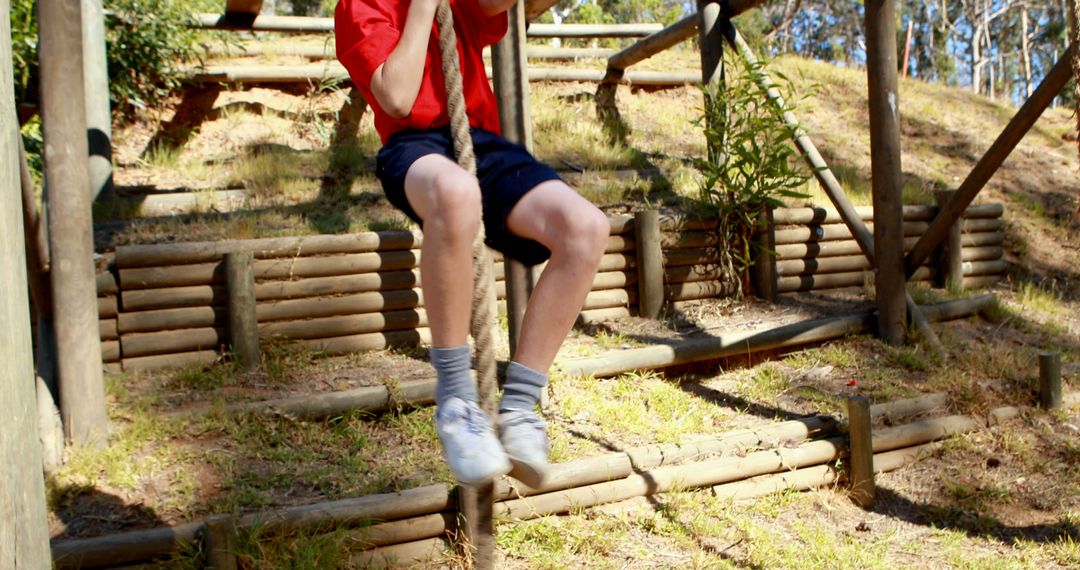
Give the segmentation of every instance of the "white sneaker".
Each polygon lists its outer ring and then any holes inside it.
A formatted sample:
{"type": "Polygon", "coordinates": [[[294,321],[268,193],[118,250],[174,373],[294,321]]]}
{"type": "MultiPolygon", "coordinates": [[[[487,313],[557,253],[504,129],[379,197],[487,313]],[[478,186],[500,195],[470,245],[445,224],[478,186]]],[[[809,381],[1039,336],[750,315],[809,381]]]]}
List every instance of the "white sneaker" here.
{"type": "Polygon", "coordinates": [[[548,474],[550,466],[548,459],[549,450],[545,422],[532,411],[510,410],[500,414],[498,418],[499,434],[500,439],[512,465],[511,476],[533,488],[539,488],[548,474]]]}
{"type": "Polygon", "coordinates": [[[451,470],[461,483],[470,486],[479,486],[492,481],[497,477],[511,471],[511,465],[491,425],[489,416],[481,410],[476,403],[458,398],[451,398],[437,409],[435,418],[437,431],[442,443],[444,455],[451,470]]]}

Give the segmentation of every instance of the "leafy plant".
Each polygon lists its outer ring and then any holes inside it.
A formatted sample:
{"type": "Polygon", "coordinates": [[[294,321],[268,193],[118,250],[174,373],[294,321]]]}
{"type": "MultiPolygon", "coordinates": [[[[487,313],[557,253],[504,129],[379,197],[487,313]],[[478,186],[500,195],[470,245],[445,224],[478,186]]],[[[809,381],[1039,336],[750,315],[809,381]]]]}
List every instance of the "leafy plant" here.
{"type": "Polygon", "coordinates": [[[806,198],[800,190],[808,178],[790,142],[799,128],[786,124],[782,114],[793,110],[794,93],[791,82],[781,73],[772,73],[786,105],[782,109],[771,102],[759,82],[765,71],[764,60],[751,64],[737,57],[728,63],[726,80],[715,86],[702,86],[704,97],[703,115],[693,122],[704,131],[709,156],[696,159],[694,164],[703,175],[699,201],[719,218],[720,264],[725,280],[736,285],[738,295],[742,294],[742,276],[754,259],[753,229],[760,215],[766,208],[784,206],[784,198],[806,198]]]}

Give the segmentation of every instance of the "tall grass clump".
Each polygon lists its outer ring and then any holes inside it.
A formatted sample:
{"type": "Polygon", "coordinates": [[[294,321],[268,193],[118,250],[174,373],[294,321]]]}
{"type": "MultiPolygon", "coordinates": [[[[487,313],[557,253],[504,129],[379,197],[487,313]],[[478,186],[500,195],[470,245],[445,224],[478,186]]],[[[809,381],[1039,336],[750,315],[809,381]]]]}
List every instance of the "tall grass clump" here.
{"type": "Polygon", "coordinates": [[[767,208],[784,206],[783,199],[807,198],[801,191],[808,178],[790,141],[796,136],[797,128],[785,123],[782,113],[793,110],[794,93],[791,82],[783,74],[773,73],[786,105],[782,109],[769,101],[767,93],[759,84],[759,79],[765,72],[765,59],[751,65],[737,56],[727,61],[726,79],[717,84],[703,86],[703,114],[694,122],[705,134],[708,157],[696,159],[695,165],[704,176],[698,199],[709,213],[718,216],[720,267],[725,280],[736,285],[738,297],[742,295],[742,281],[755,256],[753,237],[754,228],[760,216],[767,208]]]}

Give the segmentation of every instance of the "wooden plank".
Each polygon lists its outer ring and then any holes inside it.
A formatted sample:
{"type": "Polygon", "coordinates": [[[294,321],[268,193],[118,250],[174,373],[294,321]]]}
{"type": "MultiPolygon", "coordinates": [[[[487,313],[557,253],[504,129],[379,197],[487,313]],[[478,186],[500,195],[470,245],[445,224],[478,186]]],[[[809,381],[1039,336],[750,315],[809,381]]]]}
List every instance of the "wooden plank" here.
{"type": "Polygon", "coordinates": [[[117,318],[118,328],[121,334],[148,332],[157,332],[167,330],[226,326],[228,317],[227,307],[221,306],[203,306],[196,307],[130,312],[121,313],[117,318]]]}
{"type": "MultiPolygon", "coordinates": [[[[875,281],[873,274],[868,271],[793,276],[778,278],[778,289],[781,293],[857,286],[861,287],[875,281]]],[[[912,276],[911,281],[926,281],[932,278],[934,273],[932,268],[924,266],[912,276]]]]}
{"type": "Polygon", "coordinates": [[[360,334],[422,328],[428,326],[426,313],[422,308],[402,310],[298,320],[294,321],[281,321],[259,325],[259,334],[263,337],[280,337],[290,339],[313,339],[346,336],[360,334]]]}
{"type": "MultiPolygon", "coordinates": [[[[23,228],[19,157],[19,128],[14,103],[10,17],[6,15],[0,23],[0,104],[0,268],[0,334],[4,340],[0,344],[0,415],[5,420],[0,437],[0,568],[19,570],[50,568],[49,533],[38,414],[30,323],[26,257],[24,249],[25,238],[23,228]]],[[[9,0],[0,0],[0,13],[11,15],[9,0]]]]}
{"type": "MultiPolygon", "coordinates": [[[[857,241],[851,240],[797,243],[777,245],[775,249],[779,259],[821,258],[856,255],[862,254],[862,250],[857,241]]],[[[905,238],[904,243],[905,250],[909,249],[914,246],[918,238],[914,236],[905,238]]]]}
{"type": "Polygon", "coordinates": [[[226,291],[224,286],[216,285],[195,285],[180,287],[170,287],[154,289],[128,290],[121,293],[121,304],[125,312],[136,312],[141,311],[217,305],[224,306],[226,302],[226,291]]]}
{"type": "MultiPolygon", "coordinates": [[[[846,224],[827,224],[796,227],[789,229],[777,230],[775,238],[778,246],[788,244],[852,239],[853,235],[846,224]]],[[[899,229],[904,237],[920,236],[929,225],[925,222],[903,222],[899,229]]],[[[866,224],[866,228],[873,232],[876,226],[872,224],[866,224]]],[[[982,221],[996,221],[994,220],[978,220],[982,221]]]]}
{"type": "Polygon", "coordinates": [[[142,333],[121,334],[120,347],[124,356],[128,358],[145,356],[191,352],[214,351],[228,343],[227,331],[223,328],[208,328],[199,328],[142,333]]]}
{"type": "Polygon", "coordinates": [[[695,14],[690,14],[677,22],[659,31],[655,32],[611,56],[608,62],[608,69],[623,70],[689,39],[697,33],[700,18],[695,14]]]}

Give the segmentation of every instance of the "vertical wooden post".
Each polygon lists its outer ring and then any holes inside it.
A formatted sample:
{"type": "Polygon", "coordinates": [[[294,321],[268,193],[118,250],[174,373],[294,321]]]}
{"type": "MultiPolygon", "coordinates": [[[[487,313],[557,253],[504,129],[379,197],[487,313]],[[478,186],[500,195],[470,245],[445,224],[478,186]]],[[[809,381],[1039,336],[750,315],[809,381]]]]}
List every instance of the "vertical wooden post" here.
{"type": "MultiPolygon", "coordinates": [[[[935,286],[946,288],[952,291],[962,291],[964,287],[963,282],[962,235],[962,229],[958,219],[949,229],[946,239],[940,246],[937,253],[937,269],[935,279],[935,286]]],[[[957,192],[953,190],[934,191],[935,200],[940,210],[957,192]]]]}
{"type": "Polygon", "coordinates": [[[721,9],[719,2],[706,0],[698,0],[698,10],[700,19],[699,28],[699,34],[702,70],[702,82],[707,85],[715,85],[721,80],[723,49],[723,33],[719,24],[721,9]]]}
{"type": "MultiPolygon", "coordinates": [[[[524,1],[520,1],[508,10],[509,24],[507,33],[502,40],[493,46],[492,53],[494,87],[499,103],[499,111],[502,134],[507,140],[521,145],[531,152],[532,148],[531,122],[529,104],[529,87],[526,72],[527,63],[524,1]]],[[[531,270],[516,260],[507,260],[505,276],[508,314],[510,354],[515,355],[521,327],[532,286],[531,270]]]]}
{"type": "Polygon", "coordinates": [[[852,488],[852,499],[863,508],[868,508],[873,505],[875,498],[875,491],[872,440],[872,434],[869,399],[861,396],[856,396],[848,399],[847,405],[848,411],[849,437],[849,475],[852,488]]]}
{"type": "Polygon", "coordinates": [[[1062,396],[1060,352],[1044,352],[1039,354],[1039,398],[1041,407],[1048,410],[1060,408],[1062,404],[1062,396]]]}
{"type": "MultiPolygon", "coordinates": [[[[40,471],[41,450],[38,438],[30,321],[20,203],[18,155],[18,125],[14,105],[10,19],[0,17],[0,268],[0,337],[0,418],[5,418],[0,434],[0,569],[46,569],[51,567],[51,559],[43,477],[40,471]]],[[[9,0],[0,0],[0,13],[10,14],[9,0]]]]}
{"type": "Polygon", "coordinates": [[[639,316],[651,319],[658,319],[664,306],[664,271],[661,244],[661,230],[658,210],[651,209],[636,212],[634,230],[635,234],[639,295],[638,299],[639,316]]]}
{"type": "Polygon", "coordinates": [[[38,3],[41,88],[46,183],[50,189],[48,212],[50,255],[50,278],[53,291],[60,405],[67,438],[74,443],[104,446],[107,442],[107,426],[93,256],[93,240],[87,160],[88,153],[83,74],[81,0],[44,0],[38,3]]]}
{"type": "Polygon", "coordinates": [[[234,518],[230,515],[215,515],[206,519],[204,526],[204,536],[207,567],[216,570],[236,570],[238,566],[236,554],[234,518]]]}
{"type": "Polygon", "coordinates": [[[254,288],[253,253],[249,252],[238,252],[224,254],[229,320],[229,335],[231,348],[245,371],[252,371],[260,365],[260,355],[256,311],[256,302],[254,288]]]}
{"type": "Polygon", "coordinates": [[[773,218],[773,209],[770,205],[759,215],[757,225],[755,229],[755,248],[753,265],[751,267],[751,280],[754,292],[759,298],[770,301],[776,301],[778,294],[775,249],[775,226],[773,218]]]}
{"type": "Polygon", "coordinates": [[[904,341],[906,319],[906,279],[904,271],[901,159],[896,41],[895,0],[867,0],[866,7],[867,63],[869,90],[869,100],[875,257],[877,270],[875,285],[878,314],[878,334],[889,343],[898,344],[904,341]]]}
{"type": "Polygon", "coordinates": [[[107,197],[111,196],[112,182],[111,113],[106,51],[104,17],[101,0],[82,0],[83,59],[86,114],[89,157],[88,168],[91,200],[103,195],[107,197]]]}

